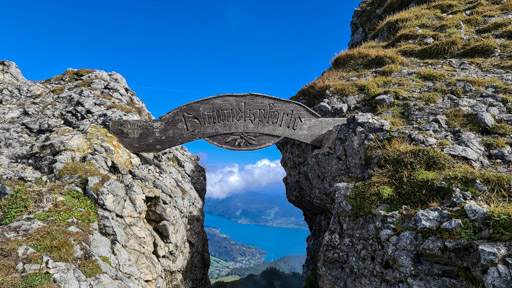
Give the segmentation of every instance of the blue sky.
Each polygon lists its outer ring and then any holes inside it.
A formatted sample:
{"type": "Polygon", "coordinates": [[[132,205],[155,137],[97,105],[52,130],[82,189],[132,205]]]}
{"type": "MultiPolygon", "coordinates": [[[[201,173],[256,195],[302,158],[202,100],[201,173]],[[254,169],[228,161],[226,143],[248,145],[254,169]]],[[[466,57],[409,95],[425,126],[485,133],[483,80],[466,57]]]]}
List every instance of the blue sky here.
{"type": "MultiPolygon", "coordinates": [[[[353,11],[360,1],[342,0],[332,1],[222,0],[198,1],[96,1],[28,1],[18,0],[2,2],[0,59],[15,61],[28,80],[46,79],[62,73],[68,68],[89,68],[118,72],[126,78],[129,85],[146,104],[152,115],[158,117],[185,103],[217,94],[256,92],[289,99],[302,87],[316,78],[325,70],[336,53],[346,48],[350,37],[350,22],[353,11]]],[[[280,158],[280,154],[275,147],[252,152],[233,152],[213,147],[202,140],[186,145],[190,151],[202,156],[202,161],[212,172],[237,163],[241,169],[264,158],[275,160],[280,158]]]]}

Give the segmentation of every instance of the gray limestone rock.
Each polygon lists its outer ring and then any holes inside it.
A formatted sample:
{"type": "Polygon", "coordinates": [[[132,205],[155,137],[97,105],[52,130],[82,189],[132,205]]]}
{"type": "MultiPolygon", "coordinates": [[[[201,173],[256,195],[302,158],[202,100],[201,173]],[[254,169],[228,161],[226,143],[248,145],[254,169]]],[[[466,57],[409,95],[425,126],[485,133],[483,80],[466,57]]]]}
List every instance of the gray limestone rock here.
{"type": "Polygon", "coordinates": [[[470,93],[474,91],[475,91],[475,90],[471,84],[467,82],[466,82],[463,87],[465,93],[470,93]]]}
{"type": "Polygon", "coordinates": [[[4,185],[0,184],[0,200],[2,200],[2,199],[10,194],[11,190],[10,188],[4,185]]]}
{"type": "Polygon", "coordinates": [[[330,105],[324,102],[322,102],[320,103],[314,107],[314,110],[321,114],[322,115],[324,115],[330,112],[332,108],[331,107],[330,105]]]}
{"type": "Polygon", "coordinates": [[[35,253],[36,251],[32,248],[24,244],[20,246],[19,246],[17,250],[18,257],[22,259],[27,257],[31,254],[35,253]]]}
{"type": "Polygon", "coordinates": [[[435,42],[435,41],[432,37],[428,37],[422,41],[426,44],[431,44],[435,42]]]}
{"type": "Polygon", "coordinates": [[[16,82],[21,82],[26,81],[18,67],[14,62],[6,61],[0,61],[0,81],[13,82],[18,83],[16,82]]]}
{"type": "Polygon", "coordinates": [[[478,246],[478,250],[480,257],[480,263],[486,265],[491,265],[496,264],[501,261],[502,258],[506,255],[507,255],[507,249],[504,247],[498,244],[488,243],[483,243],[478,246]]]}
{"type": "Polygon", "coordinates": [[[464,209],[471,220],[475,220],[481,222],[485,221],[488,218],[487,209],[480,206],[474,201],[470,200],[471,201],[467,201],[465,207],[464,205],[464,209]]]}
{"type": "Polygon", "coordinates": [[[490,128],[494,126],[496,122],[490,113],[486,112],[479,112],[477,115],[478,122],[484,127],[486,128],[490,128]]]}
{"type": "Polygon", "coordinates": [[[495,267],[491,267],[484,276],[484,282],[486,287],[505,288],[512,287],[512,282],[510,270],[507,266],[499,264],[495,267]]]}
{"type": "Polygon", "coordinates": [[[455,230],[459,230],[462,226],[462,221],[459,219],[450,219],[450,220],[442,224],[441,227],[442,229],[455,230]]]}
{"type": "MultiPolygon", "coordinates": [[[[33,215],[50,209],[55,205],[65,205],[67,197],[60,190],[86,195],[97,207],[99,220],[88,227],[79,217],[72,217],[63,223],[67,232],[81,239],[90,239],[90,245],[72,237],[74,256],[70,263],[55,262],[45,254],[42,266],[16,261],[18,274],[45,271],[51,274],[56,287],[151,287],[209,287],[208,271],[209,259],[206,235],[203,229],[204,215],[202,209],[206,188],[205,171],[198,163],[198,157],[191,155],[184,147],[175,147],[153,155],[150,162],[124,148],[104,125],[113,119],[152,119],[151,115],[118,73],[69,69],[64,75],[41,81],[26,81],[14,63],[0,60],[0,150],[0,199],[12,192],[14,187],[8,183],[12,182],[45,187],[41,196],[30,215],[24,215],[12,223],[0,227],[0,239],[22,239],[26,235],[52,224],[51,220],[35,220],[33,215]],[[78,262],[96,258],[104,273],[89,279],[78,269],[78,262]],[[168,238],[157,232],[159,222],[153,222],[146,212],[153,209],[152,203],[160,202],[158,214],[167,220],[168,238]],[[46,188],[61,184],[55,195],[46,188]],[[76,165],[78,171],[69,174],[69,164],[76,165]],[[77,84],[85,80],[91,80],[87,88],[77,84]],[[108,257],[112,267],[102,261],[100,257],[108,257]],[[86,179],[74,176],[86,171],[86,179]]],[[[19,259],[25,259],[35,250],[23,245],[18,248],[19,259]]],[[[77,212],[86,212],[83,208],[75,207],[77,212]]]]}
{"type": "Polygon", "coordinates": [[[476,152],[470,148],[457,145],[451,145],[453,146],[449,146],[444,149],[444,153],[446,153],[452,155],[461,157],[475,161],[479,159],[480,157],[479,153],[476,152]]]}
{"type": "Polygon", "coordinates": [[[435,209],[438,207],[433,207],[435,208],[430,208],[426,210],[422,210],[418,211],[414,217],[418,229],[436,229],[440,223],[444,221],[449,217],[450,217],[450,213],[446,211],[439,209],[435,209]]]}
{"type": "Polygon", "coordinates": [[[376,96],[375,101],[379,106],[383,106],[383,107],[391,105],[394,101],[394,100],[393,96],[389,94],[385,94],[385,95],[376,96]]]}

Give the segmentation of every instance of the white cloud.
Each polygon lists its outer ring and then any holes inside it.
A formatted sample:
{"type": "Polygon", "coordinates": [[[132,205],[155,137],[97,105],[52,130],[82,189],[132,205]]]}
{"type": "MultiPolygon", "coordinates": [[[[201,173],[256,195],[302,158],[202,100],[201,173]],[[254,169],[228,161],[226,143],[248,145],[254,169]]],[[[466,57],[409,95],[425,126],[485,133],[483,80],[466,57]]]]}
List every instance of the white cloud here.
{"type": "Polygon", "coordinates": [[[236,193],[242,193],[251,190],[260,189],[272,184],[277,183],[282,181],[286,174],[281,165],[279,160],[270,161],[269,159],[262,159],[254,164],[249,164],[240,169],[238,164],[234,164],[220,169],[207,170],[207,197],[222,199],[236,193]]]}

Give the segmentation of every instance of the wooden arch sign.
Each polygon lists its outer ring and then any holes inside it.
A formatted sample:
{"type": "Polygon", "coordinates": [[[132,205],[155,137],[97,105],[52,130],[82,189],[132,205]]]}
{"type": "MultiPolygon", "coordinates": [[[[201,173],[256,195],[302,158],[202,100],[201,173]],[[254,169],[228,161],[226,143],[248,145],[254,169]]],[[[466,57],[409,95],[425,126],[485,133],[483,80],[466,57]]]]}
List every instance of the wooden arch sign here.
{"type": "Polygon", "coordinates": [[[155,152],[196,140],[203,139],[216,146],[226,149],[240,151],[245,151],[261,149],[272,145],[285,137],[319,146],[324,134],[335,126],[346,122],[346,118],[322,118],[316,113],[301,103],[261,94],[251,93],[247,94],[232,94],[220,95],[202,99],[181,106],[162,116],[157,120],[113,120],[110,129],[111,133],[117,137],[120,143],[133,152],[155,152]]]}

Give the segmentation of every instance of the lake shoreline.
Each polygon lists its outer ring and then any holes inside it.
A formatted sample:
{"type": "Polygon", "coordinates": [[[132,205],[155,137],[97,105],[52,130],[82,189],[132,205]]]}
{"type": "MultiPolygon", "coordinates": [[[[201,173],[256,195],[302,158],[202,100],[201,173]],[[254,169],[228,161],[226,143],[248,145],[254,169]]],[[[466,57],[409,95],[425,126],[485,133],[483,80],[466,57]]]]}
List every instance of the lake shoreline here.
{"type": "Polygon", "coordinates": [[[268,262],[289,255],[302,255],[306,254],[306,239],[309,234],[308,230],[278,227],[256,224],[242,224],[228,218],[205,213],[205,226],[215,228],[220,228],[221,233],[225,234],[234,240],[242,243],[255,246],[266,251],[267,255],[264,262],[268,262]]]}

